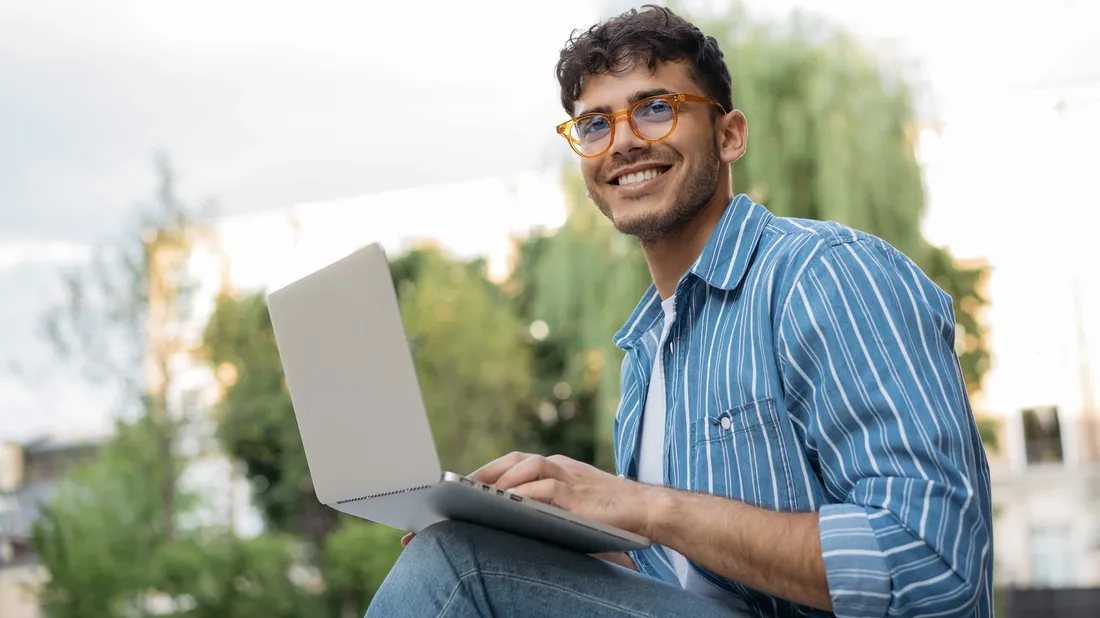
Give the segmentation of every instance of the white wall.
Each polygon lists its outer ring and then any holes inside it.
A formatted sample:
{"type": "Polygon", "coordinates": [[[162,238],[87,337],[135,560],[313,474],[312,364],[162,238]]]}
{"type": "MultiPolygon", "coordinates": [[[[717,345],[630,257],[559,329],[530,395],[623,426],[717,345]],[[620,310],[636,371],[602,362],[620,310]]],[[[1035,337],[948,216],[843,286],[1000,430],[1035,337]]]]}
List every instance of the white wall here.
{"type": "Polygon", "coordinates": [[[1049,585],[1091,587],[1100,586],[1100,520],[1096,515],[1100,506],[1100,475],[1093,471],[1090,475],[1081,470],[1052,470],[1032,474],[1025,478],[994,482],[995,501],[1002,506],[995,523],[997,575],[999,581],[1021,585],[1049,585]],[[1064,552],[1057,567],[1064,577],[1055,581],[1042,581],[1041,574],[1035,572],[1033,553],[1041,551],[1064,552]],[[1056,543],[1048,536],[1039,541],[1039,530],[1051,531],[1064,526],[1069,537],[1064,545],[1056,543]],[[1039,547],[1040,542],[1048,543],[1046,547],[1039,547]]]}
{"type": "Polygon", "coordinates": [[[45,573],[38,566],[20,566],[0,569],[0,618],[39,618],[39,611],[36,597],[25,589],[25,586],[38,586],[44,581],[45,573]]]}

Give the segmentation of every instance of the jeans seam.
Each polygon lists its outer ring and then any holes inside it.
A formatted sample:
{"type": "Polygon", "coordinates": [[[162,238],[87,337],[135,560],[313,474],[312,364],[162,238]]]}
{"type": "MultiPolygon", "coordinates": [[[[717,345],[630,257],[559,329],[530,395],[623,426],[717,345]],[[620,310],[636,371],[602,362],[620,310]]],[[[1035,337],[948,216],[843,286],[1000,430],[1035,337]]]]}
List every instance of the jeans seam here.
{"type": "Polygon", "coordinates": [[[460,575],[455,587],[437,617],[442,618],[451,605],[458,591],[468,577],[479,574],[483,577],[496,577],[525,582],[554,589],[569,595],[574,596],[604,607],[648,618],[657,618],[651,614],[645,613],[636,613],[635,611],[599,598],[590,596],[568,588],[538,579],[521,576],[505,572],[483,571],[472,569],[460,575]]]}
{"type": "Polygon", "coordinates": [[[471,570],[464,573],[459,576],[451,593],[436,618],[442,618],[449,609],[459,590],[463,585],[465,578],[470,575],[478,573],[476,569],[475,570],[471,570]]]}

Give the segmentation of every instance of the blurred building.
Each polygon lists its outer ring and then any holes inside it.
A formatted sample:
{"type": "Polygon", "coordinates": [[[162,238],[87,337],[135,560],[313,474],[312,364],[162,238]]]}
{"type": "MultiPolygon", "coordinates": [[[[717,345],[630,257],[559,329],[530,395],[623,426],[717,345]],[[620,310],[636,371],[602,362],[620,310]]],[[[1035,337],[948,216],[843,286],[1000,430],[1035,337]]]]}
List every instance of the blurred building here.
{"type": "Polygon", "coordinates": [[[1100,89],[1099,85],[1024,92],[989,93],[1000,105],[982,99],[949,115],[938,132],[928,132],[921,145],[931,203],[925,234],[964,256],[982,256],[992,268],[986,291],[991,304],[986,316],[993,355],[981,397],[974,400],[976,411],[994,416],[1000,422],[998,449],[992,453],[997,581],[1008,586],[1038,588],[1100,588],[1100,427],[1096,388],[1100,381],[1100,281],[1092,223],[1099,205],[1092,184],[1100,164],[1094,148],[1100,140],[1100,89]]]}
{"type": "Polygon", "coordinates": [[[33,528],[40,515],[40,507],[51,499],[59,481],[67,470],[92,456],[105,440],[102,436],[75,438],[47,437],[23,444],[11,442],[0,443],[0,618],[36,618],[39,614],[34,588],[43,581],[45,574],[38,564],[30,543],[33,528]]]}

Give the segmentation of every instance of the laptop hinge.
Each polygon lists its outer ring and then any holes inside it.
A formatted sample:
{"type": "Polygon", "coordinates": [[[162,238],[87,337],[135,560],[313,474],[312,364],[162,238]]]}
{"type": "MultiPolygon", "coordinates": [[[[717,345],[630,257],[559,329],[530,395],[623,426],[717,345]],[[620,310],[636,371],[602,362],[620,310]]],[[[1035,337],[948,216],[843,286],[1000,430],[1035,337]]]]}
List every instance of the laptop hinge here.
{"type": "Polygon", "coordinates": [[[335,503],[337,504],[342,504],[365,500],[403,493],[428,489],[434,486],[435,484],[427,485],[412,487],[386,492],[373,494],[349,499],[340,500],[335,503]]]}

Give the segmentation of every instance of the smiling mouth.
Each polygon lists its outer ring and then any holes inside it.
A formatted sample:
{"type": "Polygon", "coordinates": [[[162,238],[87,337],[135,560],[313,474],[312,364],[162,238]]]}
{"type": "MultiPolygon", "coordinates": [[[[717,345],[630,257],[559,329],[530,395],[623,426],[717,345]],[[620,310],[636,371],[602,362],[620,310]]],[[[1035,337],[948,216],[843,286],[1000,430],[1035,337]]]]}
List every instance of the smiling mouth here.
{"type": "Polygon", "coordinates": [[[671,166],[663,165],[650,168],[640,171],[618,176],[612,179],[609,184],[620,186],[631,186],[645,181],[654,179],[671,169],[671,166]]]}

